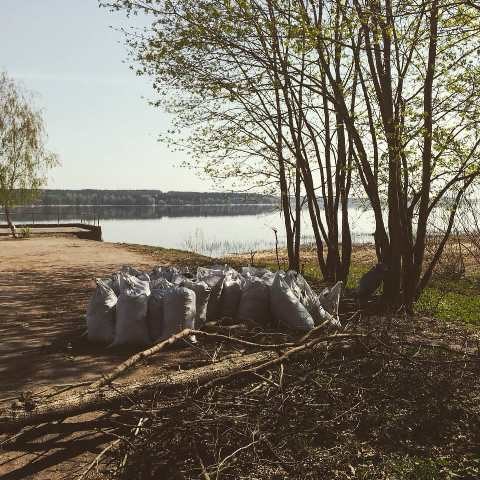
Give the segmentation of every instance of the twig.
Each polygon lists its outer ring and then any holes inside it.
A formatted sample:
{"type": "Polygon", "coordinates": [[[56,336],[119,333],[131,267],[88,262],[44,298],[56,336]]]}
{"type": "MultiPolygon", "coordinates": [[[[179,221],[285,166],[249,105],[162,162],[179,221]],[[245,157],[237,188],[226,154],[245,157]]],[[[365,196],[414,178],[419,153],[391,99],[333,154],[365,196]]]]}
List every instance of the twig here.
{"type": "MultiPolygon", "coordinates": [[[[141,417],[133,431],[133,436],[135,437],[139,435],[140,430],[143,425],[148,419],[147,417],[141,417]]],[[[124,456],[121,465],[122,469],[126,465],[128,457],[128,451],[127,451],[124,456]]]]}
{"type": "Polygon", "coordinates": [[[300,339],[296,344],[302,344],[306,342],[310,337],[323,328],[331,323],[330,319],[327,319],[321,324],[317,326],[308,332],[302,337],[300,339]]]}
{"type": "Polygon", "coordinates": [[[289,466],[280,456],[270,441],[265,437],[261,440],[266,444],[270,451],[277,459],[279,463],[287,473],[293,474],[295,473],[295,469],[289,466]]]}
{"type": "Polygon", "coordinates": [[[226,457],[218,464],[217,469],[217,476],[220,471],[221,467],[229,460],[235,456],[238,453],[249,448],[260,441],[261,440],[255,440],[250,443],[246,445],[239,448],[226,457]]]}
{"type": "Polygon", "coordinates": [[[211,338],[228,341],[240,344],[245,346],[249,346],[264,349],[278,349],[290,347],[295,345],[299,342],[289,342],[274,344],[264,344],[252,342],[234,337],[231,337],[226,335],[210,333],[202,331],[194,330],[195,335],[205,336],[211,338]]]}
{"type": "Polygon", "coordinates": [[[202,459],[199,454],[198,451],[196,444],[195,447],[195,453],[198,461],[200,465],[202,476],[204,480],[211,480],[211,478],[206,469],[202,459]]]}
{"type": "Polygon", "coordinates": [[[211,380],[200,387],[202,389],[209,388],[215,384],[221,382],[229,381],[234,377],[251,373],[255,373],[259,371],[277,364],[281,363],[293,355],[312,348],[321,343],[333,340],[343,340],[353,338],[364,338],[365,334],[335,334],[329,336],[321,337],[310,341],[304,344],[298,345],[288,350],[277,358],[255,366],[242,370],[234,372],[222,377],[218,377],[211,380]]]}
{"type": "Polygon", "coordinates": [[[280,388],[280,385],[275,382],[274,381],[255,372],[253,372],[254,375],[258,377],[265,382],[268,383],[273,386],[277,388],[280,388]]]}
{"type": "Polygon", "coordinates": [[[284,370],[284,364],[282,363],[280,363],[279,378],[279,382],[278,382],[280,390],[281,389],[283,389],[284,370]]]}
{"type": "Polygon", "coordinates": [[[79,480],[83,480],[88,474],[95,466],[95,464],[98,468],[98,464],[100,460],[106,452],[107,452],[122,440],[123,439],[117,439],[102,450],[90,464],[87,468],[81,475],[78,479],[79,480]]]}

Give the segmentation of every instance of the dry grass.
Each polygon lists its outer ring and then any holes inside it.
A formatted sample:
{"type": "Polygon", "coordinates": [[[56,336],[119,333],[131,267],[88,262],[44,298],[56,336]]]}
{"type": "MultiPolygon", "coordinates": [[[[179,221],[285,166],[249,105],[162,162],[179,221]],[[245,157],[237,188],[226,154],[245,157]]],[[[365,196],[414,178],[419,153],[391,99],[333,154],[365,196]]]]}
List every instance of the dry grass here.
{"type": "MultiPolygon", "coordinates": [[[[372,244],[359,244],[353,246],[352,257],[352,263],[367,266],[373,266],[377,261],[375,251],[375,246],[372,244]]],[[[254,263],[260,265],[264,264],[275,265],[277,261],[276,255],[274,250],[270,251],[265,251],[255,252],[254,263]]],[[[312,264],[317,262],[316,248],[313,246],[303,245],[300,253],[301,263],[304,265],[312,264]]],[[[228,260],[232,260],[236,262],[242,262],[247,265],[251,259],[249,252],[244,254],[237,254],[225,257],[228,260]]],[[[287,248],[279,248],[279,258],[281,267],[285,268],[288,263],[287,248]]]]}

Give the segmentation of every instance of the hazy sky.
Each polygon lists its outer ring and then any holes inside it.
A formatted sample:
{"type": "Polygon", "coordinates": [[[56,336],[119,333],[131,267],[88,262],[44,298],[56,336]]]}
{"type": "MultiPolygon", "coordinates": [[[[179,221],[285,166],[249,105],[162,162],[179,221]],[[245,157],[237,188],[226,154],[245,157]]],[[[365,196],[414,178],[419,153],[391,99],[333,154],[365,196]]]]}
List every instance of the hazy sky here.
{"type": "Polygon", "coordinates": [[[0,68],[21,81],[26,88],[36,93],[36,105],[43,109],[49,138],[49,147],[59,154],[62,165],[52,172],[48,187],[55,188],[151,188],[166,190],[212,190],[210,182],[199,180],[194,172],[178,167],[183,154],[174,154],[157,141],[158,134],[168,128],[168,117],[158,109],[149,106],[145,98],[151,98],[153,94],[147,79],[136,77],[126,64],[127,54],[121,33],[109,28],[130,24],[123,14],[113,14],[98,6],[97,0],[0,0],[0,68]]]}

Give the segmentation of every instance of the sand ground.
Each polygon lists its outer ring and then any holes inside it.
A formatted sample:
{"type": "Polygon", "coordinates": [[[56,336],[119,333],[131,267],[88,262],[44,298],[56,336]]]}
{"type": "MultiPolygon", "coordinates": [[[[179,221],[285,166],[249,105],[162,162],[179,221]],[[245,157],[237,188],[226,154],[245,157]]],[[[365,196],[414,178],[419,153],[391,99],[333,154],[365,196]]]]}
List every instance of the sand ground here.
{"type": "MultiPolygon", "coordinates": [[[[89,345],[80,335],[85,329],[84,316],[88,300],[95,287],[94,278],[109,274],[126,264],[149,271],[155,264],[170,264],[171,256],[159,254],[154,258],[145,249],[67,237],[33,237],[26,240],[0,239],[0,410],[10,408],[11,403],[24,392],[52,391],[52,385],[66,385],[93,380],[114,367],[129,356],[130,352],[115,352],[89,345]]],[[[0,447],[0,479],[41,479],[74,478],[101,450],[112,439],[97,432],[81,433],[70,422],[86,422],[96,413],[71,420],[56,434],[37,437],[21,447],[0,447]]],[[[138,369],[132,376],[152,375],[153,368],[175,368],[192,355],[187,350],[169,352],[155,359],[149,368],[138,369]]]]}
{"type": "Polygon", "coordinates": [[[2,395],[33,388],[48,382],[65,383],[78,381],[79,370],[83,377],[96,376],[105,362],[110,363],[109,357],[99,355],[93,363],[89,355],[72,358],[65,352],[58,352],[52,346],[84,329],[84,314],[88,299],[94,288],[94,278],[110,273],[125,264],[133,265],[140,268],[151,266],[152,262],[148,257],[111,244],[65,237],[34,237],[25,241],[0,240],[0,391],[2,395]]]}

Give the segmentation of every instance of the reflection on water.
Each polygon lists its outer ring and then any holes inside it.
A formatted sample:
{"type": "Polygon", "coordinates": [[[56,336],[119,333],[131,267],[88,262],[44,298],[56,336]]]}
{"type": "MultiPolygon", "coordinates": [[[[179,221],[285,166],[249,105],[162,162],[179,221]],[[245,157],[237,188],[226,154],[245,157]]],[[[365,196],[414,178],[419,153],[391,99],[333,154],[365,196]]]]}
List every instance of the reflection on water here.
{"type": "MultiPolygon", "coordinates": [[[[272,205],[243,205],[164,206],[50,206],[15,208],[12,215],[16,223],[37,223],[93,221],[99,219],[105,241],[143,244],[170,248],[185,249],[212,256],[221,256],[227,253],[257,251],[271,248],[276,244],[272,228],[278,229],[280,245],[284,245],[286,239],[280,234],[283,230],[283,219],[278,210],[272,205]]],[[[351,225],[354,242],[361,243],[370,241],[374,226],[373,217],[369,211],[365,211],[357,204],[350,209],[351,225]]],[[[308,212],[305,210],[302,225],[302,238],[305,243],[313,243],[313,236],[308,220],[308,212]]]]}
{"type": "Polygon", "coordinates": [[[133,206],[129,205],[123,206],[54,206],[20,207],[13,209],[13,215],[16,222],[43,222],[63,220],[71,222],[83,220],[87,221],[93,219],[158,219],[164,217],[198,217],[209,216],[254,215],[267,212],[272,212],[276,210],[275,205],[247,204],[237,205],[192,205],[170,206],[133,206]]]}

